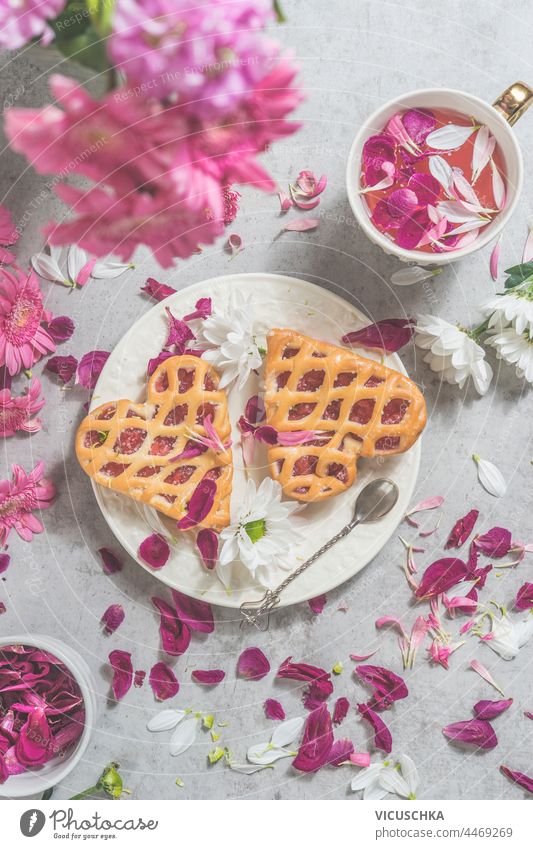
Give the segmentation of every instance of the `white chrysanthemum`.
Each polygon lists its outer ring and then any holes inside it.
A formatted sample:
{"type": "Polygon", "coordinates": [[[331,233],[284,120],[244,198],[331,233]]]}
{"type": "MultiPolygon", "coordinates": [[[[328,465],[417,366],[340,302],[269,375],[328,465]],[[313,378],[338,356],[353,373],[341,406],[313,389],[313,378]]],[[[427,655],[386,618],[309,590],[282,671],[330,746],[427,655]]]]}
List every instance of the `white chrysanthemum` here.
{"type": "Polygon", "coordinates": [[[512,323],[519,335],[527,331],[533,337],[533,294],[530,290],[532,285],[528,283],[525,287],[520,286],[505,293],[494,297],[485,303],[482,307],[484,314],[490,316],[489,323],[489,328],[502,327],[512,323]]]}
{"type": "Polygon", "coordinates": [[[495,348],[497,358],[503,360],[516,367],[516,373],[519,378],[525,378],[529,383],[533,383],[533,330],[526,330],[522,332],[518,332],[517,328],[512,324],[506,327],[502,327],[500,322],[498,328],[487,339],[485,343],[495,348]]]}
{"type": "Polygon", "coordinates": [[[202,357],[212,364],[221,374],[220,388],[224,388],[239,376],[239,389],[244,385],[251,371],[261,367],[262,359],[254,332],[251,299],[238,293],[225,310],[215,307],[211,315],[203,322],[199,338],[200,343],[205,342],[208,347],[202,357]]]}
{"type": "Polygon", "coordinates": [[[265,478],[257,489],[253,480],[248,481],[245,495],[236,520],[221,532],[220,536],[223,543],[219,558],[219,575],[224,583],[225,568],[235,560],[240,560],[263,586],[273,588],[277,582],[276,567],[289,568],[293,565],[293,542],[301,536],[290,522],[291,514],[302,507],[298,502],[281,501],[282,491],[280,484],[270,478],[265,478]]]}
{"type": "Polygon", "coordinates": [[[424,357],[424,362],[428,363],[432,371],[441,374],[444,380],[450,384],[458,384],[461,389],[468,379],[472,378],[475,388],[480,395],[485,395],[490,385],[493,373],[492,369],[485,359],[485,351],[466,331],[438,317],[430,315],[419,315],[415,332],[415,345],[428,353],[424,357]]]}

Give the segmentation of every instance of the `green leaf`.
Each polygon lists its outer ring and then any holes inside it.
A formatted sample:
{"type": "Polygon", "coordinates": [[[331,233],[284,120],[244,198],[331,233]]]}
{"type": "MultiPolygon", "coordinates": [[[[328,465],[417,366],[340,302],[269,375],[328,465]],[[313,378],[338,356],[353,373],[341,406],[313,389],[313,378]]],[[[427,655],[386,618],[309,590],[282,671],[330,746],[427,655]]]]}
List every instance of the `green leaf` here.
{"type": "Polygon", "coordinates": [[[528,280],[533,279],[533,262],[529,262],[516,265],[505,270],[505,274],[509,275],[505,283],[505,289],[513,288],[528,280]]]}
{"type": "Polygon", "coordinates": [[[265,535],[266,529],[266,524],[265,519],[258,519],[249,522],[244,525],[244,529],[249,537],[252,543],[255,543],[259,540],[265,535]]]}

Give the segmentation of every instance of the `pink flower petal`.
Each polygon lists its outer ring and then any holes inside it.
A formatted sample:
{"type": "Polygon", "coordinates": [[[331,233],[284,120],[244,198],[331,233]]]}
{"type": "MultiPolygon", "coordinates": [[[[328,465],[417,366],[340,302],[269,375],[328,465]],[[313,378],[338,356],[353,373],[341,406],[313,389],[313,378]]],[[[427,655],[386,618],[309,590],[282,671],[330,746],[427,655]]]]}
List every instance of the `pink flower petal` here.
{"type": "Polygon", "coordinates": [[[438,200],[440,193],[440,183],[430,174],[415,173],[410,178],[408,184],[408,190],[412,190],[417,198],[417,204],[425,206],[429,204],[435,205],[438,200]]]}
{"type": "MultiPolygon", "coordinates": [[[[386,230],[398,227],[398,221],[391,216],[387,202],[384,200],[379,200],[373,210],[371,218],[372,223],[380,230],[386,230]]],[[[375,185],[380,185],[379,183],[375,185]]]]}
{"type": "Polygon", "coordinates": [[[472,509],[463,517],[457,520],[451,531],[447,541],[444,547],[447,549],[460,547],[469,537],[477,521],[480,512],[476,509],[472,509]]]}
{"type": "Polygon", "coordinates": [[[203,528],[198,533],[196,543],[205,567],[209,570],[214,569],[218,558],[218,552],[219,538],[215,531],[207,528],[203,528]]]}
{"type": "Polygon", "coordinates": [[[64,384],[69,383],[76,372],[78,365],[78,361],[73,355],[59,356],[50,357],[45,364],[45,369],[59,378],[60,382],[64,384]]]}
{"type": "Polygon", "coordinates": [[[470,667],[474,671],[488,683],[492,686],[503,696],[504,694],[502,690],[495,681],[490,673],[483,664],[476,659],[475,659],[470,662],[470,667]]]}
{"type": "Polygon", "coordinates": [[[186,624],[180,620],[175,610],[166,602],[162,599],[157,597],[152,597],[152,602],[158,610],[160,614],[160,624],[159,629],[162,647],[165,652],[172,656],[180,656],[185,652],[190,643],[190,631],[186,624]]]}
{"type": "Polygon", "coordinates": [[[57,316],[50,321],[47,326],[48,333],[56,343],[67,341],[73,334],[75,327],[74,323],[70,317],[66,316],[57,316]]]}
{"type": "Polygon", "coordinates": [[[454,742],[458,742],[475,746],[476,748],[487,749],[495,748],[498,743],[497,737],[491,724],[487,720],[471,719],[450,724],[443,729],[443,734],[454,742]]]}
{"type": "Polygon", "coordinates": [[[404,220],[398,230],[396,240],[397,244],[402,248],[408,250],[413,250],[417,248],[421,242],[426,232],[431,225],[426,208],[423,208],[416,211],[409,217],[404,220]]]}
{"type": "Polygon", "coordinates": [[[104,630],[106,634],[112,634],[118,628],[125,618],[125,613],[121,604],[111,604],[106,610],[102,616],[101,621],[104,626],[104,630]]]}
{"type": "Polygon", "coordinates": [[[514,605],[515,609],[521,611],[533,609],[533,583],[527,582],[520,587],[517,593],[514,605]]]}
{"type": "Polygon", "coordinates": [[[175,356],[175,353],[168,351],[162,351],[157,355],[159,356],[149,359],[147,366],[147,376],[150,377],[156,370],[160,364],[166,360],[175,356]]]}
{"type": "Polygon", "coordinates": [[[80,288],[84,286],[88,281],[90,277],[96,263],[96,258],[92,258],[85,263],[77,274],[75,282],[80,288]]]}
{"type": "Polygon", "coordinates": [[[300,209],[305,210],[310,210],[316,208],[320,203],[320,198],[318,197],[314,198],[310,200],[300,200],[297,195],[293,194],[292,198],[295,206],[300,209]]]}
{"type": "Polygon", "coordinates": [[[186,624],[189,629],[199,632],[206,633],[212,633],[214,630],[214,622],[212,609],[210,603],[194,599],[176,590],[172,590],[172,596],[179,619],[186,624]]]}
{"type": "Polygon", "coordinates": [[[322,704],[310,713],[306,721],[302,741],[297,756],[292,763],[295,768],[303,772],[315,772],[328,762],[329,756],[334,742],[331,718],[326,705],[322,704]]]}
{"type": "Polygon", "coordinates": [[[402,122],[409,137],[413,141],[418,145],[423,144],[428,134],[433,131],[436,125],[436,120],[434,115],[430,110],[422,109],[412,109],[405,112],[401,118],[402,122]]]}
{"type": "Polygon", "coordinates": [[[268,698],[264,703],[264,709],[265,715],[267,719],[280,720],[284,720],[286,716],[285,712],[280,702],[274,699],[268,698]]]}
{"type": "Polygon", "coordinates": [[[287,193],[280,188],[277,193],[280,204],[280,212],[284,213],[290,209],[293,204],[292,199],[286,194],[287,193]]]}
{"type": "Polygon", "coordinates": [[[403,123],[400,115],[396,113],[389,121],[386,126],[385,131],[396,139],[397,142],[410,152],[418,152],[419,150],[418,145],[410,137],[403,123]]]}
{"type": "Polygon", "coordinates": [[[240,253],[244,249],[242,237],[236,233],[232,233],[228,238],[226,244],[226,249],[233,257],[240,253]]]}
{"type": "Polygon", "coordinates": [[[134,687],[139,688],[143,686],[146,675],[146,671],[142,670],[136,670],[134,674],[134,687]]]}
{"type": "Polygon", "coordinates": [[[411,518],[413,514],[427,510],[434,509],[441,506],[444,501],[444,497],[440,496],[435,496],[424,499],[408,511],[405,517],[408,522],[415,527],[420,527],[419,523],[411,518]]]}
{"type": "Polygon", "coordinates": [[[334,742],[329,754],[327,762],[329,765],[338,767],[342,765],[350,762],[351,755],[354,753],[354,746],[352,741],[347,738],[342,738],[335,741],[334,742]]]}
{"type": "Polygon", "coordinates": [[[0,575],[6,572],[9,566],[11,558],[9,554],[5,553],[0,553],[0,575]]]}
{"type": "Polygon", "coordinates": [[[499,263],[501,248],[501,237],[497,239],[497,240],[491,253],[490,258],[489,266],[492,279],[495,281],[498,279],[499,273],[499,263]]]}
{"type": "Polygon", "coordinates": [[[362,161],[365,169],[377,160],[381,163],[384,161],[394,162],[396,155],[396,142],[394,136],[388,133],[381,133],[370,136],[365,142],[362,153],[362,161]]]}
{"type": "Polygon", "coordinates": [[[246,420],[253,424],[255,424],[261,421],[265,418],[265,407],[263,399],[259,395],[254,395],[249,398],[246,404],[244,416],[245,415],[246,420]]]}
{"type": "Polygon", "coordinates": [[[529,793],[533,793],[533,778],[523,773],[509,769],[507,766],[503,765],[499,767],[503,774],[512,781],[529,792],[529,793]]]}
{"type": "Polygon", "coordinates": [[[418,599],[428,599],[445,592],[467,577],[468,571],[466,564],[457,558],[441,558],[433,563],[426,569],[416,590],[415,594],[418,599]]]}
{"type": "Polygon", "coordinates": [[[479,551],[489,557],[499,558],[505,556],[511,548],[511,534],[509,530],[499,527],[495,527],[484,534],[475,538],[474,542],[479,551]]]}
{"type": "Polygon", "coordinates": [[[343,336],[341,341],[346,345],[361,346],[371,349],[385,351],[389,353],[396,352],[410,341],[414,332],[414,326],[410,319],[383,319],[358,331],[351,332],[343,336]]]}
{"type": "Polygon", "coordinates": [[[209,297],[202,297],[196,302],[194,311],[183,317],[183,321],[189,321],[197,319],[201,319],[204,320],[210,316],[212,312],[212,299],[209,297]]]}
{"type": "Polygon", "coordinates": [[[193,670],[191,674],[192,679],[197,683],[211,686],[220,683],[225,677],[225,671],[217,669],[213,669],[211,670],[193,670]]]}
{"type": "Polygon", "coordinates": [[[529,719],[532,720],[533,720],[533,712],[528,711],[524,711],[524,716],[529,719]]]}
{"type": "Polygon", "coordinates": [[[260,680],[266,676],[270,670],[270,664],[262,650],[256,647],[251,647],[244,650],[239,657],[237,664],[237,674],[241,677],[251,680],[260,680]]]}
{"type": "Polygon", "coordinates": [[[350,756],[350,762],[357,766],[365,768],[369,766],[371,762],[371,758],[369,753],[363,753],[353,752],[350,756]]]}
{"type": "Polygon", "coordinates": [[[388,196],[387,202],[389,215],[393,218],[399,221],[412,215],[418,206],[418,199],[416,193],[410,188],[402,188],[394,191],[388,196]]]}
{"type": "Polygon", "coordinates": [[[173,315],[169,307],[165,308],[168,319],[168,330],[165,347],[169,348],[174,346],[178,355],[184,354],[189,342],[193,341],[196,337],[188,325],[183,321],[173,315]]]}
{"type": "MultiPolygon", "coordinates": [[[[367,660],[377,653],[377,649],[369,654],[350,654],[350,660],[357,662],[362,662],[367,660]]],[[[377,625],[377,621],[375,626],[380,627],[377,625]]]]}
{"type": "Polygon", "coordinates": [[[95,387],[101,372],[110,354],[108,351],[95,350],[89,352],[82,356],[77,368],[77,373],[76,382],[87,390],[92,391],[95,387]]]}
{"type": "Polygon", "coordinates": [[[149,682],[157,701],[164,701],[175,696],[179,690],[179,683],[170,667],[163,662],[159,662],[151,668],[149,682]]]}
{"type": "Polygon", "coordinates": [[[31,710],[25,723],[21,728],[16,742],[15,750],[17,760],[24,768],[30,768],[44,764],[49,760],[48,751],[52,743],[52,733],[43,708],[36,707],[31,710]]]}
{"type": "Polygon", "coordinates": [[[114,650],[109,655],[109,661],[113,670],[113,675],[112,688],[115,700],[119,701],[124,697],[132,686],[133,678],[133,668],[131,660],[131,654],[122,650],[114,650]]]}
{"type": "Polygon", "coordinates": [[[207,478],[203,478],[194,491],[187,506],[187,512],[185,516],[176,523],[179,530],[187,530],[201,523],[208,515],[212,509],[217,488],[217,484],[214,480],[207,478]]]}
{"type": "Polygon", "coordinates": [[[494,701],[488,700],[481,700],[474,705],[473,711],[477,719],[486,720],[494,719],[507,710],[513,704],[513,698],[510,699],[494,701]]]}
{"type": "Polygon", "coordinates": [[[158,302],[163,300],[171,295],[176,294],[177,290],[150,277],[147,280],[145,285],[141,290],[158,302]]]}
{"type": "Polygon", "coordinates": [[[324,609],[327,602],[327,597],[325,593],[319,596],[309,600],[308,603],[309,607],[314,614],[318,615],[322,613],[324,609]]]}
{"type": "Polygon", "coordinates": [[[355,673],[360,679],[373,688],[372,707],[379,711],[386,709],[395,701],[408,697],[408,689],[403,679],[391,671],[385,668],[372,665],[361,665],[356,667],[355,673]]]}
{"type": "Polygon", "coordinates": [[[346,717],[348,713],[350,705],[348,698],[344,697],[339,697],[335,703],[333,714],[333,724],[337,726],[337,725],[341,724],[346,717]]]}
{"type": "Polygon", "coordinates": [[[165,538],[159,534],[153,533],[140,543],[139,550],[139,555],[142,560],[153,569],[157,570],[163,567],[167,562],[170,555],[170,548],[165,538]]]}
{"type": "Polygon", "coordinates": [[[315,229],[320,225],[320,218],[310,218],[304,218],[292,219],[285,224],[283,228],[285,231],[296,232],[303,232],[315,229]]]}
{"type": "Polygon", "coordinates": [[[358,704],[357,709],[362,718],[369,722],[374,730],[374,746],[388,754],[392,751],[392,736],[389,729],[379,715],[371,708],[366,704],[358,704]]]}
{"type": "Polygon", "coordinates": [[[123,565],[121,560],[109,549],[104,547],[98,550],[102,560],[103,572],[108,575],[121,571],[123,565]]]}

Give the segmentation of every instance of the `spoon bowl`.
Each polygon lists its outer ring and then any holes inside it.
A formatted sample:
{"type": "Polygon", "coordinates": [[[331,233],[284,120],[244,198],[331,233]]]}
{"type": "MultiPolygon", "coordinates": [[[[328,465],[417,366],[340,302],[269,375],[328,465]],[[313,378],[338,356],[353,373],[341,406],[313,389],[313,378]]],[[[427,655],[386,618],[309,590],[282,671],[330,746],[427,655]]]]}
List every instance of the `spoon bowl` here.
{"type": "Polygon", "coordinates": [[[369,523],[377,521],[391,511],[397,502],[399,495],[399,490],[397,484],[388,479],[380,479],[369,482],[360,492],[356,500],[352,522],[352,526],[362,523],[369,523]]]}

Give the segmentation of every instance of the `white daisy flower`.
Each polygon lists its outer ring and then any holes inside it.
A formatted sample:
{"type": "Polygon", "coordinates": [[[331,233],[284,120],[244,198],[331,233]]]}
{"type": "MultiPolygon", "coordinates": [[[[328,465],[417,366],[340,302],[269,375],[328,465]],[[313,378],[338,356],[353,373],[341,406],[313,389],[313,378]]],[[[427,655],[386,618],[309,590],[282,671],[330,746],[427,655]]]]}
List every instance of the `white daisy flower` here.
{"type": "Polygon", "coordinates": [[[250,297],[246,298],[242,293],[237,293],[224,310],[215,306],[211,315],[203,321],[198,339],[201,344],[206,342],[207,348],[202,357],[212,364],[221,374],[220,388],[225,387],[238,377],[238,388],[243,387],[252,370],[260,368],[262,364],[262,358],[254,331],[253,311],[250,297]]]}
{"type": "Polygon", "coordinates": [[[443,379],[450,384],[458,384],[461,389],[468,379],[472,378],[475,388],[480,395],[485,395],[490,385],[493,373],[491,366],[485,361],[485,351],[465,329],[432,315],[419,315],[415,331],[415,345],[428,353],[424,357],[424,362],[428,363],[432,371],[441,374],[443,379]]]}
{"type": "Polygon", "coordinates": [[[513,323],[518,335],[528,331],[529,335],[533,337],[533,286],[529,281],[500,295],[495,296],[484,304],[481,308],[485,315],[490,316],[488,328],[501,328],[513,323]]]}
{"type": "Polygon", "coordinates": [[[515,366],[517,376],[533,384],[533,328],[518,332],[516,326],[512,325],[502,327],[500,322],[498,327],[486,340],[486,344],[495,348],[497,358],[515,366]]]}
{"type": "Polygon", "coordinates": [[[268,588],[274,588],[278,580],[276,567],[291,568],[294,564],[293,542],[301,536],[294,528],[289,519],[292,513],[301,508],[300,503],[293,501],[281,501],[282,491],[280,484],[269,477],[264,479],[257,489],[254,480],[248,480],[244,498],[237,517],[233,523],[222,531],[220,535],[223,544],[219,556],[219,576],[225,585],[229,583],[226,568],[232,562],[239,559],[243,564],[262,585],[268,588]]]}

